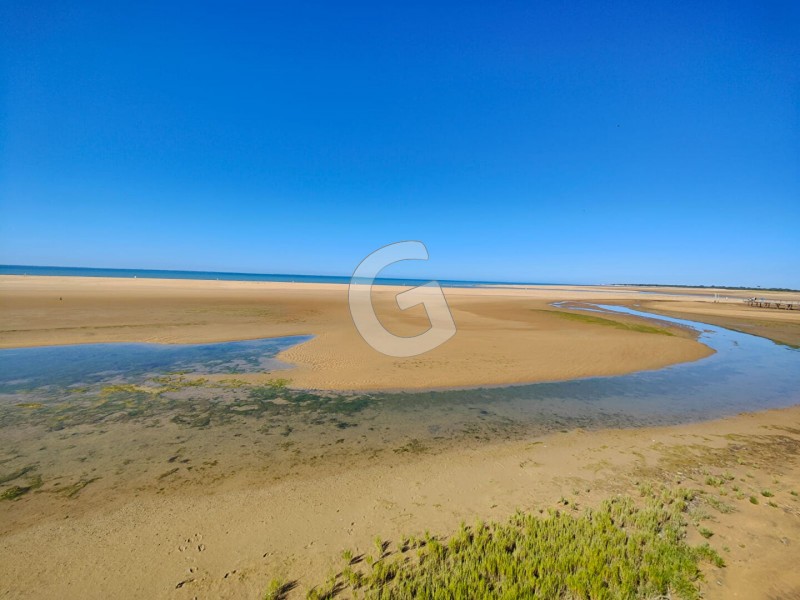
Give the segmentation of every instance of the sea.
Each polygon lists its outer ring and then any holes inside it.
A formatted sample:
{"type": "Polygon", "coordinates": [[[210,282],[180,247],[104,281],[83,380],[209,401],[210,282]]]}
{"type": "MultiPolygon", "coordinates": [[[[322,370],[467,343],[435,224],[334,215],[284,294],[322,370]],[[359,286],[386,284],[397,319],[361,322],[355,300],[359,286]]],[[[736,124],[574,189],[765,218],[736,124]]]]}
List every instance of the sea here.
{"type": "MultiPolygon", "coordinates": [[[[100,268],[47,266],[0,265],[0,275],[94,277],[133,278],[241,281],[350,284],[351,276],[291,274],[273,274],[201,271],[142,269],[100,268]]],[[[438,283],[444,287],[516,286],[523,285],[559,285],[550,283],[437,279],[438,283]]],[[[416,286],[428,283],[429,279],[376,278],[373,284],[395,286],[416,286]]]]}

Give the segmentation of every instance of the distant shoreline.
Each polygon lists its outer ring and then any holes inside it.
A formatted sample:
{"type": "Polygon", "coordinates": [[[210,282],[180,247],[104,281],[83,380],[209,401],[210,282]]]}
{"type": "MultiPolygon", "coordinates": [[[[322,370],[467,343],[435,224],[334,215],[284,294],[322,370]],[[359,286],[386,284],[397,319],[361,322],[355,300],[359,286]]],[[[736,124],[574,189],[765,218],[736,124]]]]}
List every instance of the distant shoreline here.
{"type": "MultiPolygon", "coordinates": [[[[133,278],[189,280],[254,281],[272,282],[350,284],[351,276],[342,275],[277,274],[157,269],[141,269],[18,265],[0,265],[0,275],[133,278]]],[[[666,288],[739,291],[748,290],[763,292],[800,292],[800,290],[789,288],[710,285],[670,284],[644,283],[611,283],[591,284],[581,283],[527,282],[422,278],[403,278],[379,277],[374,280],[374,285],[391,286],[418,286],[435,279],[442,287],[507,287],[544,286],[617,287],[652,288],[666,288]]]]}
{"type": "MultiPolygon", "coordinates": [[[[196,280],[253,281],[299,283],[317,283],[350,284],[351,276],[292,274],[269,274],[226,272],[181,270],[137,269],[77,267],[11,265],[0,265],[0,275],[37,276],[94,277],[196,280]]],[[[528,283],[495,281],[434,279],[445,287],[517,286],[530,285],[542,286],[573,285],[556,283],[528,283]]],[[[432,279],[400,278],[378,277],[373,284],[391,286],[416,286],[426,283],[432,279]]]]}
{"type": "Polygon", "coordinates": [[[766,292],[800,292],[800,289],[772,287],[767,288],[761,287],[710,285],[667,284],[645,283],[625,283],[621,284],[608,284],[612,287],[631,287],[642,288],[646,287],[661,288],[681,288],[702,289],[715,290],[713,289],[736,291],[748,290],[766,292]]]}

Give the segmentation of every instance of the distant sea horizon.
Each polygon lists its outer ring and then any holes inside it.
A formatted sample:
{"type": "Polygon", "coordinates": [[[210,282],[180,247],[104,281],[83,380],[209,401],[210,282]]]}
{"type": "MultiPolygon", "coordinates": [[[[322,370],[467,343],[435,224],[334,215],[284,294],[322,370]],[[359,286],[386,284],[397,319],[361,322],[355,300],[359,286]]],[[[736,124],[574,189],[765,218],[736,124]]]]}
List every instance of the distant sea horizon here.
{"type": "MultiPolygon", "coordinates": [[[[327,283],[350,284],[351,276],[292,274],[274,274],[181,270],[109,268],[86,267],[36,266],[30,265],[0,265],[0,275],[60,276],[77,277],[95,277],[196,280],[247,281],[308,283],[327,283]]],[[[433,279],[444,287],[516,286],[523,285],[568,285],[568,284],[508,281],[433,279]]],[[[432,279],[402,278],[382,278],[375,278],[374,284],[379,285],[414,286],[426,283],[432,279]]]]}

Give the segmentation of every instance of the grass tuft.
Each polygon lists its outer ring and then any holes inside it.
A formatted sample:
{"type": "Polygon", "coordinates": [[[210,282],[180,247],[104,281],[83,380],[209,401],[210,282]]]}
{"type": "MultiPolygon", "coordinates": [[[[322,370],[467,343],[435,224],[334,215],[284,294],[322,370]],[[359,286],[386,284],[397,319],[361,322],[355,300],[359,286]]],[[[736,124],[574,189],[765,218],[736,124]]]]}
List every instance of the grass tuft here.
{"type": "Polygon", "coordinates": [[[518,512],[505,522],[478,522],[472,526],[462,524],[458,531],[447,539],[437,538],[426,532],[424,536],[404,538],[400,552],[389,553],[387,542],[378,537],[374,542],[380,558],[366,557],[361,571],[349,566],[342,573],[337,590],[335,579],[314,590],[311,597],[325,597],[325,593],[345,591],[364,599],[449,598],[491,599],[500,598],[644,598],[665,597],[699,599],[700,561],[707,561],[719,568],[726,566],[722,557],[707,544],[693,548],[686,543],[686,513],[695,495],[690,491],[659,489],[647,497],[643,506],[629,497],[618,497],[603,503],[599,508],[581,513],[552,509],[544,517],[518,512]]]}

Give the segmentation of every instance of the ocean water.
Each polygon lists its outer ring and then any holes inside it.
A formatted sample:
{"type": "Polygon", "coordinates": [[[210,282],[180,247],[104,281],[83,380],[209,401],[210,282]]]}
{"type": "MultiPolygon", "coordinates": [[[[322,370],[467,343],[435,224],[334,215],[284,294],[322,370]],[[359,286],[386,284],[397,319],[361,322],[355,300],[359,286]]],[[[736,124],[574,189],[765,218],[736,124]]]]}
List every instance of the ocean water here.
{"type": "MultiPolygon", "coordinates": [[[[282,282],[350,284],[351,276],[304,275],[300,274],[265,274],[197,271],[97,268],[42,266],[0,265],[0,275],[62,276],[83,277],[144,278],[167,279],[282,282]]],[[[448,280],[438,279],[439,284],[445,287],[473,287],[487,285],[554,285],[556,284],[485,281],[448,280]]],[[[373,282],[377,285],[416,286],[429,282],[423,279],[378,278],[373,282]]]]}

